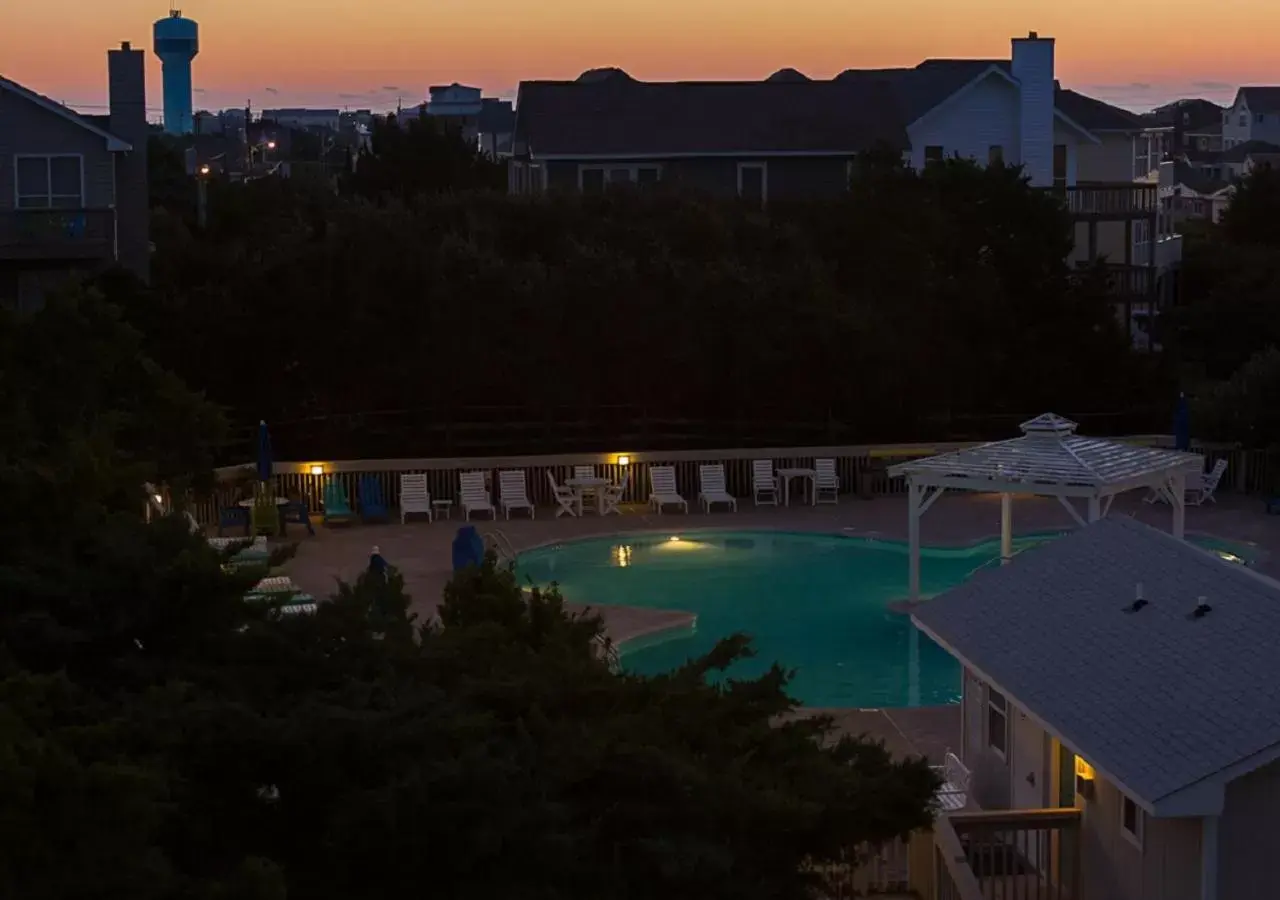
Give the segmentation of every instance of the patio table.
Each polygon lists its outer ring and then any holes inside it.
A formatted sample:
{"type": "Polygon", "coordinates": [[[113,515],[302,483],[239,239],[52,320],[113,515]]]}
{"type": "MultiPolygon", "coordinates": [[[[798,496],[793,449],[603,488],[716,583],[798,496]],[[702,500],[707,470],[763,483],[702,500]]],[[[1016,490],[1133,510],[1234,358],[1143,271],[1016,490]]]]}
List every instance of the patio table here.
{"type": "Polygon", "coordinates": [[[573,489],[577,500],[578,516],[582,516],[584,512],[584,503],[585,493],[594,492],[596,500],[596,511],[598,515],[603,515],[604,505],[604,488],[611,484],[609,479],[597,476],[585,477],[574,477],[566,479],[565,484],[573,489]]]}
{"type": "Polygon", "coordinates": [[[816,476],[816,470],[812,468],[783,468],[776,471],[776,475],[782,487],[784,505],[789,506],[790,500],[790,483],[792,479],[798,478],[807,479],[807,488],[802,483],[802,499],[807,496],[814,496],[814,484],[816,476]],[[808,490],[808,495],[803,492],[808,490]]]}

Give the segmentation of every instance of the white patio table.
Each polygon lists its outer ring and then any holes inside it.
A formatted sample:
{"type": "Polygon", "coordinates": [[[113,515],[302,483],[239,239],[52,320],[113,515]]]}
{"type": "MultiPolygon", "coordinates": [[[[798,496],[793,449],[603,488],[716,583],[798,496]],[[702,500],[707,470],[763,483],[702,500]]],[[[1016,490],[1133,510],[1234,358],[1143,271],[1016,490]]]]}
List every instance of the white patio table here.
{"type": "Polygon", "coordinates": [[[577,499],[578,515],[582,516],[584,512],[585,493],[594,492],[596,501],[596,511],[598,515],[603,515],[604,503],[604,488],[612,483],[608,479],[597,476],[589,477],[573,477],[566,479],[565,484],[573,489],[577,499]]]}
{"type": "Polygon", "coordinates": [[[802,499],[813,495],[816,472],[814,468],[783,468],[776,471],[776,475],[782,487],[784,505],[789,506],[790,500],[790,483],[792,479],[798,478],[807,479],[807,486],[802,483],[802,499]],[[804,494],[807,489],[808,495],[804,494]]]}

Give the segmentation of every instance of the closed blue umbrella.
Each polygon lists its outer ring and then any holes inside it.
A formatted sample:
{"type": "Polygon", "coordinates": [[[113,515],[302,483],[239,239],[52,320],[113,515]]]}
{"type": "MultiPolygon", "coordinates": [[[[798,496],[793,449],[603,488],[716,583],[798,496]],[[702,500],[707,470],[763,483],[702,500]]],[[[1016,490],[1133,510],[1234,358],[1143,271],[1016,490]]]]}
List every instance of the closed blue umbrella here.
{"type": "Polygon", "coordinates": [[[265,421],[260,421],[257,444],[257,475],[260,482],[269,482],[273,476],[273,462],[270,435],[265,421]]]}
{"type": "Polygon", "coordinates": [[[1190,451],[1190,418],[1189,403],[1186,396],[1183,392],[1179,396],[1175,410],[1174,427],[1175,449],[1182,451],[1190,451]]]}

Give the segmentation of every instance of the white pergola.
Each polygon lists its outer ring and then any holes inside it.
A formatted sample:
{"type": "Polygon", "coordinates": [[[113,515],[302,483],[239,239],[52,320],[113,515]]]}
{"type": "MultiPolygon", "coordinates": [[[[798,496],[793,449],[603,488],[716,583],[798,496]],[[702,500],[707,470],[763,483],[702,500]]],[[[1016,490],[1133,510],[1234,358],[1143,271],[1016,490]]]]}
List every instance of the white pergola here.
{"type": "Polygon", "coordinates": [[[1116,495],[1143,487],[1157,492],[1172,506],[1172,534],[1180,540],[1184,537],[1186,483],[1203,472],[1203,459],[1198,455],[1076,435],[1076,423],[1049,412],[1021,424],[1023,436],[895,465],[889,469],[890,476],[907,478],[909,506],[909,601],[920,600],[920,518],[947,489],[1000,493],[1001,497],[1001,556],[1004,563],[1012,557],[1012,495],[1055,496],[1081,527],[1106,516],[1116,495]],[[1076,507],[1077,500],[1084,506],[1084,514],[1076,507]]]}

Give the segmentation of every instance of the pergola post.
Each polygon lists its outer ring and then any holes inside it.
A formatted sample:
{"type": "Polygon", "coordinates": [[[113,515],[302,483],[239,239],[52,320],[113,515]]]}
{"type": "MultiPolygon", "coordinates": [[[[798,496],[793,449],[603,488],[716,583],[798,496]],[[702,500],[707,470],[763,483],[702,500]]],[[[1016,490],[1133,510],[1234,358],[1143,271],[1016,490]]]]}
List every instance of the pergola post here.
{"type": "Polygon", "coordinates": [[[915,483],[915,478],[908,476],[908,500],[909,580],[908,601],[912,603],[917,602],[920,596],[920,561],[921,555],[920,520],[923,515],[944,492],[946,487],[915,483]]]}
{"type": "Polygon", "coordinates": [[[908,529],[909,551],[909,581],[908,600],[913,603],[919,601],[920,591],[920,518],[923,513],[923,503],[926,489],[925,485],[917,485],[914,479],[908,477],[908,508],[909,518],[908,529]]]}
{"type": "Polygon", "coordinates": [[[1181,540],[1185,538],[1185,513],[1186,475],[1185,471],[1180,471],[1173,474],[1170,479],[1171,498],[1169,498],[1173,514],[1172,533],[1175,538],[1181,540]]]}
{"type": "Polygon", "coordinates": [[[1006,565],[1012,560],[1012,494],[1005,492],[1000,494],[1001,500],[1001,564],[1006,565]]]}
{"type": "Polygon", "coordinates": [[[1095,495],[1088,498],[1088,522],[1093,523],[1098,521],[1102,518],[1101,499],[1099,496],[1095,495]]]}

